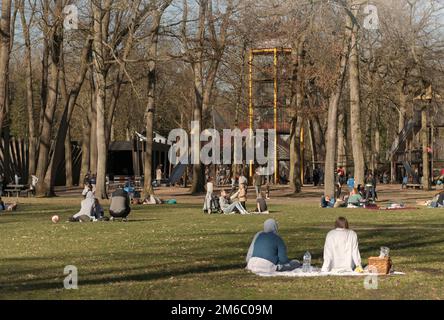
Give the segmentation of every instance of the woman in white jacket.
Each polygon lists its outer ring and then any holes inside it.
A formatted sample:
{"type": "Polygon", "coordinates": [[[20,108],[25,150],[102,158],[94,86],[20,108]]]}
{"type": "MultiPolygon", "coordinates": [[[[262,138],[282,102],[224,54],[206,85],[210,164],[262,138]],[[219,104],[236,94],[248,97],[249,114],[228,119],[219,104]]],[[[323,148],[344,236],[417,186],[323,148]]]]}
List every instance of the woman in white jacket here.
{"type": "Polygon", "coordinates": [[[212,213],[211,202],[213,197],[214,187],[213,181],[211,177],[209,177],[207,182],[206,189],[207,192],[206,195],[203,210],[206,213],[210,214],[212,213]]]}
{"type": "Polygon", "coordinates": [[[346,218],[341,217],[335,222],[336,229],[329,232],[326,238],[324,250],[324,263],[322,268],[322,272],[353,272],[356,268],[361,267],[361,258],[359,250],[357,233],[349,229],[349,224],[346,218]]]}

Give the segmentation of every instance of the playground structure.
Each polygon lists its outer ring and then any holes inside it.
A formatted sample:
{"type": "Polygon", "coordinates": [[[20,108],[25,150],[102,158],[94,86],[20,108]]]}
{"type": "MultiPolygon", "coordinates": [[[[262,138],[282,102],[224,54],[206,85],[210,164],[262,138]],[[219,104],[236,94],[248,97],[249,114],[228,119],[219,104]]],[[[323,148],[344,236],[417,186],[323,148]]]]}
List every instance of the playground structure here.
{"type": "MultiPolygon", "coordinates": [[[[276,185],[280,180],[280,173],[282,162],[289,162],[289,149],[288,138],[290,134],[291,76],[291,57],[292,49],[288,48],[276,48],[251,49],[249,59],[248,122],[240,124],[241,129],[250,129],[254,132],[259,129],[268,130],[274,129],[276,133],[275,142],[275,167],[274,178],[276,185]]],[[[253,176],[254,164],[250,162],[250,176],[253,176]]],[[[304,135],[302,131],[301,138],[301,148],[304,149],[304,135]]],[[[304,166],[303,160],[301,166],[302,178],[303,182],[304,166]]]]}
{"type": "Polygon", "coordinates": [[[414,108],[412,117],[407,123],[394,142],[389,153],[389,157],[391,162],[391,172],[392,182],[400,182],[404,176],[409,176],[409,184],[418,185],[423,184],[421,178],[424,174],[424,167],[423,148],[427,147],[428,160],[429,176],[432,182],[439,174],[440,170],[444,168],[444,108],[442,104],[442,98],[438,95],[433,93],[431,86],[425,94],[419,96],[414,99],[414,108]],[[423,141],[421,134],[423,130],[427,130],[427,141],[423,141]]]}

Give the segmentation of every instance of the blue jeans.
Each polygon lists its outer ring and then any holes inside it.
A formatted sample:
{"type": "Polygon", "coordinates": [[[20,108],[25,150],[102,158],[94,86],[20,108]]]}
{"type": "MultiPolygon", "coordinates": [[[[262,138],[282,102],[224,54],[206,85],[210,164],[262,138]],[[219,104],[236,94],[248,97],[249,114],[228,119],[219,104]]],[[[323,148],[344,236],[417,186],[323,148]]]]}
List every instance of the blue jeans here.
{"type": "Polygon", "coordinates": [[[371,187],[371,188],[367,190],[366,195],[366,200],[370,200],[369,199],[371,195],[372,201],[375,201],[376,199],[376,191],[374,187],[371,187]]]}
{"type": "Polygon", "coordinates": [[[223,211],[226,215],[227,214],[234,212],[236,209],[242,214],[246,214],[248,213],[242,206],[239,202],[234,202],[227,207],[223,209],[223,211]]]}

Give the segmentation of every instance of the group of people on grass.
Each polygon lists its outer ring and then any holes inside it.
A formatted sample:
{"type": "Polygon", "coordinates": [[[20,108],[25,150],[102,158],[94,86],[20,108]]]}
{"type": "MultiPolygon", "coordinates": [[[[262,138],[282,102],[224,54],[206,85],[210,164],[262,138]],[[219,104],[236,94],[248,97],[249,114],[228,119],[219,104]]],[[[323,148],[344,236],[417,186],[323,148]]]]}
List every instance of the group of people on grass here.
{"type": "Polygon", "coordinates": [[[361,188],[353,188],[349,195],[343,197],[339,199],[332,198],[328,196],[323,196],[321,199],[321,208],[338,208],[342,207],[353,208],[360,208],[365,206],[369,204],[368,196],[366,198],[365,191],[361,188]]]}
{"type": "Polygon", "coordinates": [[[69,221],[74,222],[109,221],[107,220],[121,219],[125,222],[131,211],[130,204],[130,200],[127,192],[122,189],[117,189],[112,195],[109,211],[111,218],[105,217],[105,212],[94,192],[92,184],[87,184],[82,193],[84,198],[81,203],[81,207],[80,211],[71,217],[69,221]]]}
{"type": "Polygon", "coordinates": [[[337,170],[336,190],[334,197],[328,196],[323,196],[321,199],[321,208],[336,208],[340,207],[357,208],[372,204],[374,205],[378,199],[376,188],[377,188],[377,178],[370,170],[365,177],[364,184],[362,185],[355,186],[355,180],[350,174],[347,180],[345,175],[345,171],[342,167],[337,170]],[[348,193],[344,195],[343,189],[344,185],[347,185],[348,193]]]}
{"type": "MultiPolygon", "coordinates": [[[[248,179],[242,175],[238,179],[238,186],[234,185],[233,184],[230,195],[226,190],[222,189],[219,197],[215,195],[213,179],[209,176],[206,186],[206,195],[203,208],[204,212],[209,214],[216,213],[230,214],[234,213],[245,214],[249,214],[247,207],[248,183],[248,179]]],[[[262,191],[263,179],[258,168],[253,178],[253,184],[255,188],[256,196],[256,206],[254,210],[254,213],[268,214],[268,207],[266,201],[268,199],[269,189],[266,191],[262,191]]]]}
{"type": "Polygon", "coordinates": [[[441,192],[435,195],[432,200],[426,201],[422,203],[418,203],[419,205],[423,205],[428,207],[429,208],[444,208],[444,191],[441,191],[441,192]]]}
{"type": "MultiPolygon", "coordinates": [[[[288,257],[287,250],[285,243],[278,233],[278,226],[276,220],[270,219],[264,222],[264,230],[256,234],[250,246],[246,259],[247,265],[247,269],[256,273],[266,273],[292,271],[302,266],[300,262],[296,260],[292,260],[288,257]]],[[[349,228],[349,224],[346,218],[340,216],[335,223],[335,228],[327,234],[324,247],[322,272],[363,272],[357,234],[349,228]]]]}

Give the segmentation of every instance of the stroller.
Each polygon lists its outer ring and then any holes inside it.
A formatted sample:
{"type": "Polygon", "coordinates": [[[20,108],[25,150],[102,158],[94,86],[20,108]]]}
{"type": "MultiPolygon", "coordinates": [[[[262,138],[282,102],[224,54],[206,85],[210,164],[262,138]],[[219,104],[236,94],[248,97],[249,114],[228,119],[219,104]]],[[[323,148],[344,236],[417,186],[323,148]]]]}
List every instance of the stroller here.
{"type": "Polygon", "coordinates": [[[214,195],[213,195],[210,202],[210,210],[212,214],[221,214],[222,212],[219,201],[219,197],[214,195]]]}

